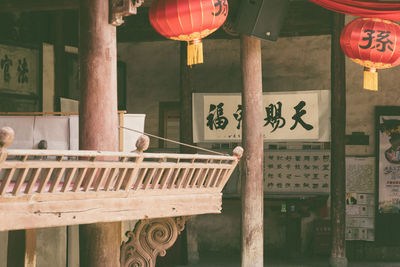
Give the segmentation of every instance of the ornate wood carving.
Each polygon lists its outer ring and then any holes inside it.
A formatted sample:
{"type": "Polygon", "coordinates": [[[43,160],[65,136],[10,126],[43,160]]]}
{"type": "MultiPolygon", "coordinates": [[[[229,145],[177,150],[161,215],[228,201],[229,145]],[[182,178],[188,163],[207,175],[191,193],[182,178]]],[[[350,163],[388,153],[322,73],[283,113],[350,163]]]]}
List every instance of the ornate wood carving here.
{"type": "Polygon", "coordinates": [[[178,236],[184,228],[186,217],[176,217],[174,218],[162,218],[146,220],[142,220],[137,223],[134,230],[126,233],[126,236],[130,238],[127,242],[123,242],[121,249],[121,267],[154,267],[156,262],[157,255],[166,256],[166,250],[174,244],[178,236]]]}
{"type": "Polygon", "coordinates": [[[143,4],[144,0],[110,0],[110,7],[111,11],[110,18],[110,24],[114,25],[115,26],[119,26],[124,23],[123,17],[138,13],[137,12],[137,8],[143,4]]]}

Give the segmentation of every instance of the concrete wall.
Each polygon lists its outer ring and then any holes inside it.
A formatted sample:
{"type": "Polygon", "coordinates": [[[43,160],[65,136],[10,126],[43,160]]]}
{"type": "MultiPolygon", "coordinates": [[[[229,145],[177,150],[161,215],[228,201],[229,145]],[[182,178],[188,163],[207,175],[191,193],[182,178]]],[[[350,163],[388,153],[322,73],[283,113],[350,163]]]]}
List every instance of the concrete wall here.
{"type": "MultiPolygon", "coordinates": [[[[133,44],[123,43],[118,46],[119,59],[125,62],[127,66],[127,107],[128,113],[146,113],[145,131],[157,135],[158,131],[159,102],[166,101],[179,101],[179,43],[171,41],[156,42],[133,44]]],[[[263,91],[325,90],[330,88],[330,36],[282,38],[277,42],[262,42],[263,71],[263,91]]],[[[204,64],[193,66],[195,92],[241,92],[240,40],[236,40],[204,40],[204,64]]],[[[241,216],[240,201],[225,202],[222,215],[210,215],[198,216],[192,220],[190,231],[196,231],[199,251],[240,251],[240,227],[241,216]]],[[[270,250],[278,250],[285,245],[285,229],[280,220],[276,219],[277,214],[272,212],[270,208],[265,206],[265,247],[270,250]]],[[[158,146],[152,138],[152,146],[158,146]]],[[[308,231],[310,223],[306,222],[308,231]]],[[[303,246],[307,245],[305,240],[303,246]]]]}
{"type": "MultiPolygon", "coordinates": [[[[179,43],[172,41],[157,42],[132,44],[126,43],[118,44],[118,57],[127,64],[127,105],[128,113],[146,113],[145,131],[157,135],[158,131],[159,101],[179,101],[179,43]]],[[[331,39],[329,35],[310,37],[281,38],[276,42],[262,41],[263,91],[325,90],[330,89],[331,81],[330,65],[331,53],[331,39]]],[[[346,146],[347,155],[373,155],[374,149],[374,106],[379,105],[394,105],[398,104],[400,96],[397,92],[397,78],[400,73],[400,68],[379,71],[380,87],[378,92],[367,91],[362,89],[363,76],[363,67],[346,59],[347,81],[347,113],[346,133],[363,132],[369,136],[370,144],[366,146],[346,146]]],[[[195,92],[241,92],[240,47],[240,40],[204,40],[204,64],[193,67],[195,92]]],[[[232,204],[225,201],[222,214],[198,216],[192,221],[192,226],[198,233],[197,238],[200,251],[205,250],[220,251],[225,250],[238,251],[240,247],[240,204],[232,204]]],[[[282,246],[285,238],[284,230],[267,206],[265,212],[265,246],[282,246]]],[[[312,232],[312,217],[303,220],[302,247],[307,247],[309,242],[308,238],[312,232]]],[[[156,142],[152,140],[152,147],[158,146],[156,142]]]]}

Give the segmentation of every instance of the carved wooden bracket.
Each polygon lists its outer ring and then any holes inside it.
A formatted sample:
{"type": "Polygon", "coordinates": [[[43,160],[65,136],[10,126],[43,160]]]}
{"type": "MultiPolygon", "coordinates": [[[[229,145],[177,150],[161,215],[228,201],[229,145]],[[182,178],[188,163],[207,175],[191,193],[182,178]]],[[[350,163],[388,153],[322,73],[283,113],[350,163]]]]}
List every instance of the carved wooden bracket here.
{"type": "Polygon", "coordinates": [[[115,26],[119,26],[124,23],[123,17],[138,13],[137,12],[137,8],[141,6],[143,4],[144,0],[110,0],[110,24],[111,24],[115,26]]]}
{"type": "Polygon", "coordinates": [[[126,236],[130,238],[127,242],[123,242],[121,248],[121,267],[154,267],[156,262],[157,255],[166,256],[166,250],[174,244],[178,236],[184,228],[186,217],[177,217],[173,218],[165,218],[142,220],[137,223],[134,230],[126,233],[126,236]]]}

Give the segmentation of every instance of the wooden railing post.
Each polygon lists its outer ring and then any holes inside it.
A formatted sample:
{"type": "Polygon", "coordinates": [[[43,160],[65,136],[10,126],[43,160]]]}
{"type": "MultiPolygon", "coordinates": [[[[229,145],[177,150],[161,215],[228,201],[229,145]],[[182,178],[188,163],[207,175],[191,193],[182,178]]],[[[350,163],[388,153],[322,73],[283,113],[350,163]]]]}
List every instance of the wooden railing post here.
{"type": "Polygon", "coordinates": [[[6,148],[13,142],[15,134],[13,129],[9,127],[2,127],[4,128],[0,129],[0,163],[6,160],[7,156],[7,152],[6,148]]]}

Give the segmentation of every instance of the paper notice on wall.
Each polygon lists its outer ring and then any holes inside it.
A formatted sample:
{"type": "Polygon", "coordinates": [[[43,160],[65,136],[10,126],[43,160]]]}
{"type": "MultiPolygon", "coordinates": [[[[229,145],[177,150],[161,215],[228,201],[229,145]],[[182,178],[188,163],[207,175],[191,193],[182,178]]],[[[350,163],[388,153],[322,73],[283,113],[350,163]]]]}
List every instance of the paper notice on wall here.
{"type": "Polygon", "coordinates": [[[42,139],[47,141],[48,150],[69,150],[69,130],[68,117],[62,116],[46,116],[40,117],[35,117],[35,122],[33,134],[33,142],[36,149],[38,144],[42,139]]]}
{"type": "Polygon", "coordinates": [[[351,216],[359,216],[360,214],[360,206],[356,205],[346,205],[346,215],[351,216]]]}
{"type": "Polygon", "coordinates": [[[372,193],[376,192],[375,191],[375,157],[346,157],[346,192],[372,193]]]}
{"type": "Polygon", "coordinates": [[[33,135],[34,121],[34,116],[0,116],[0,128],[7,126],[12,128],[14,130],[15,134],[14,140],[9,149],[34,149],[33,135]]]}

